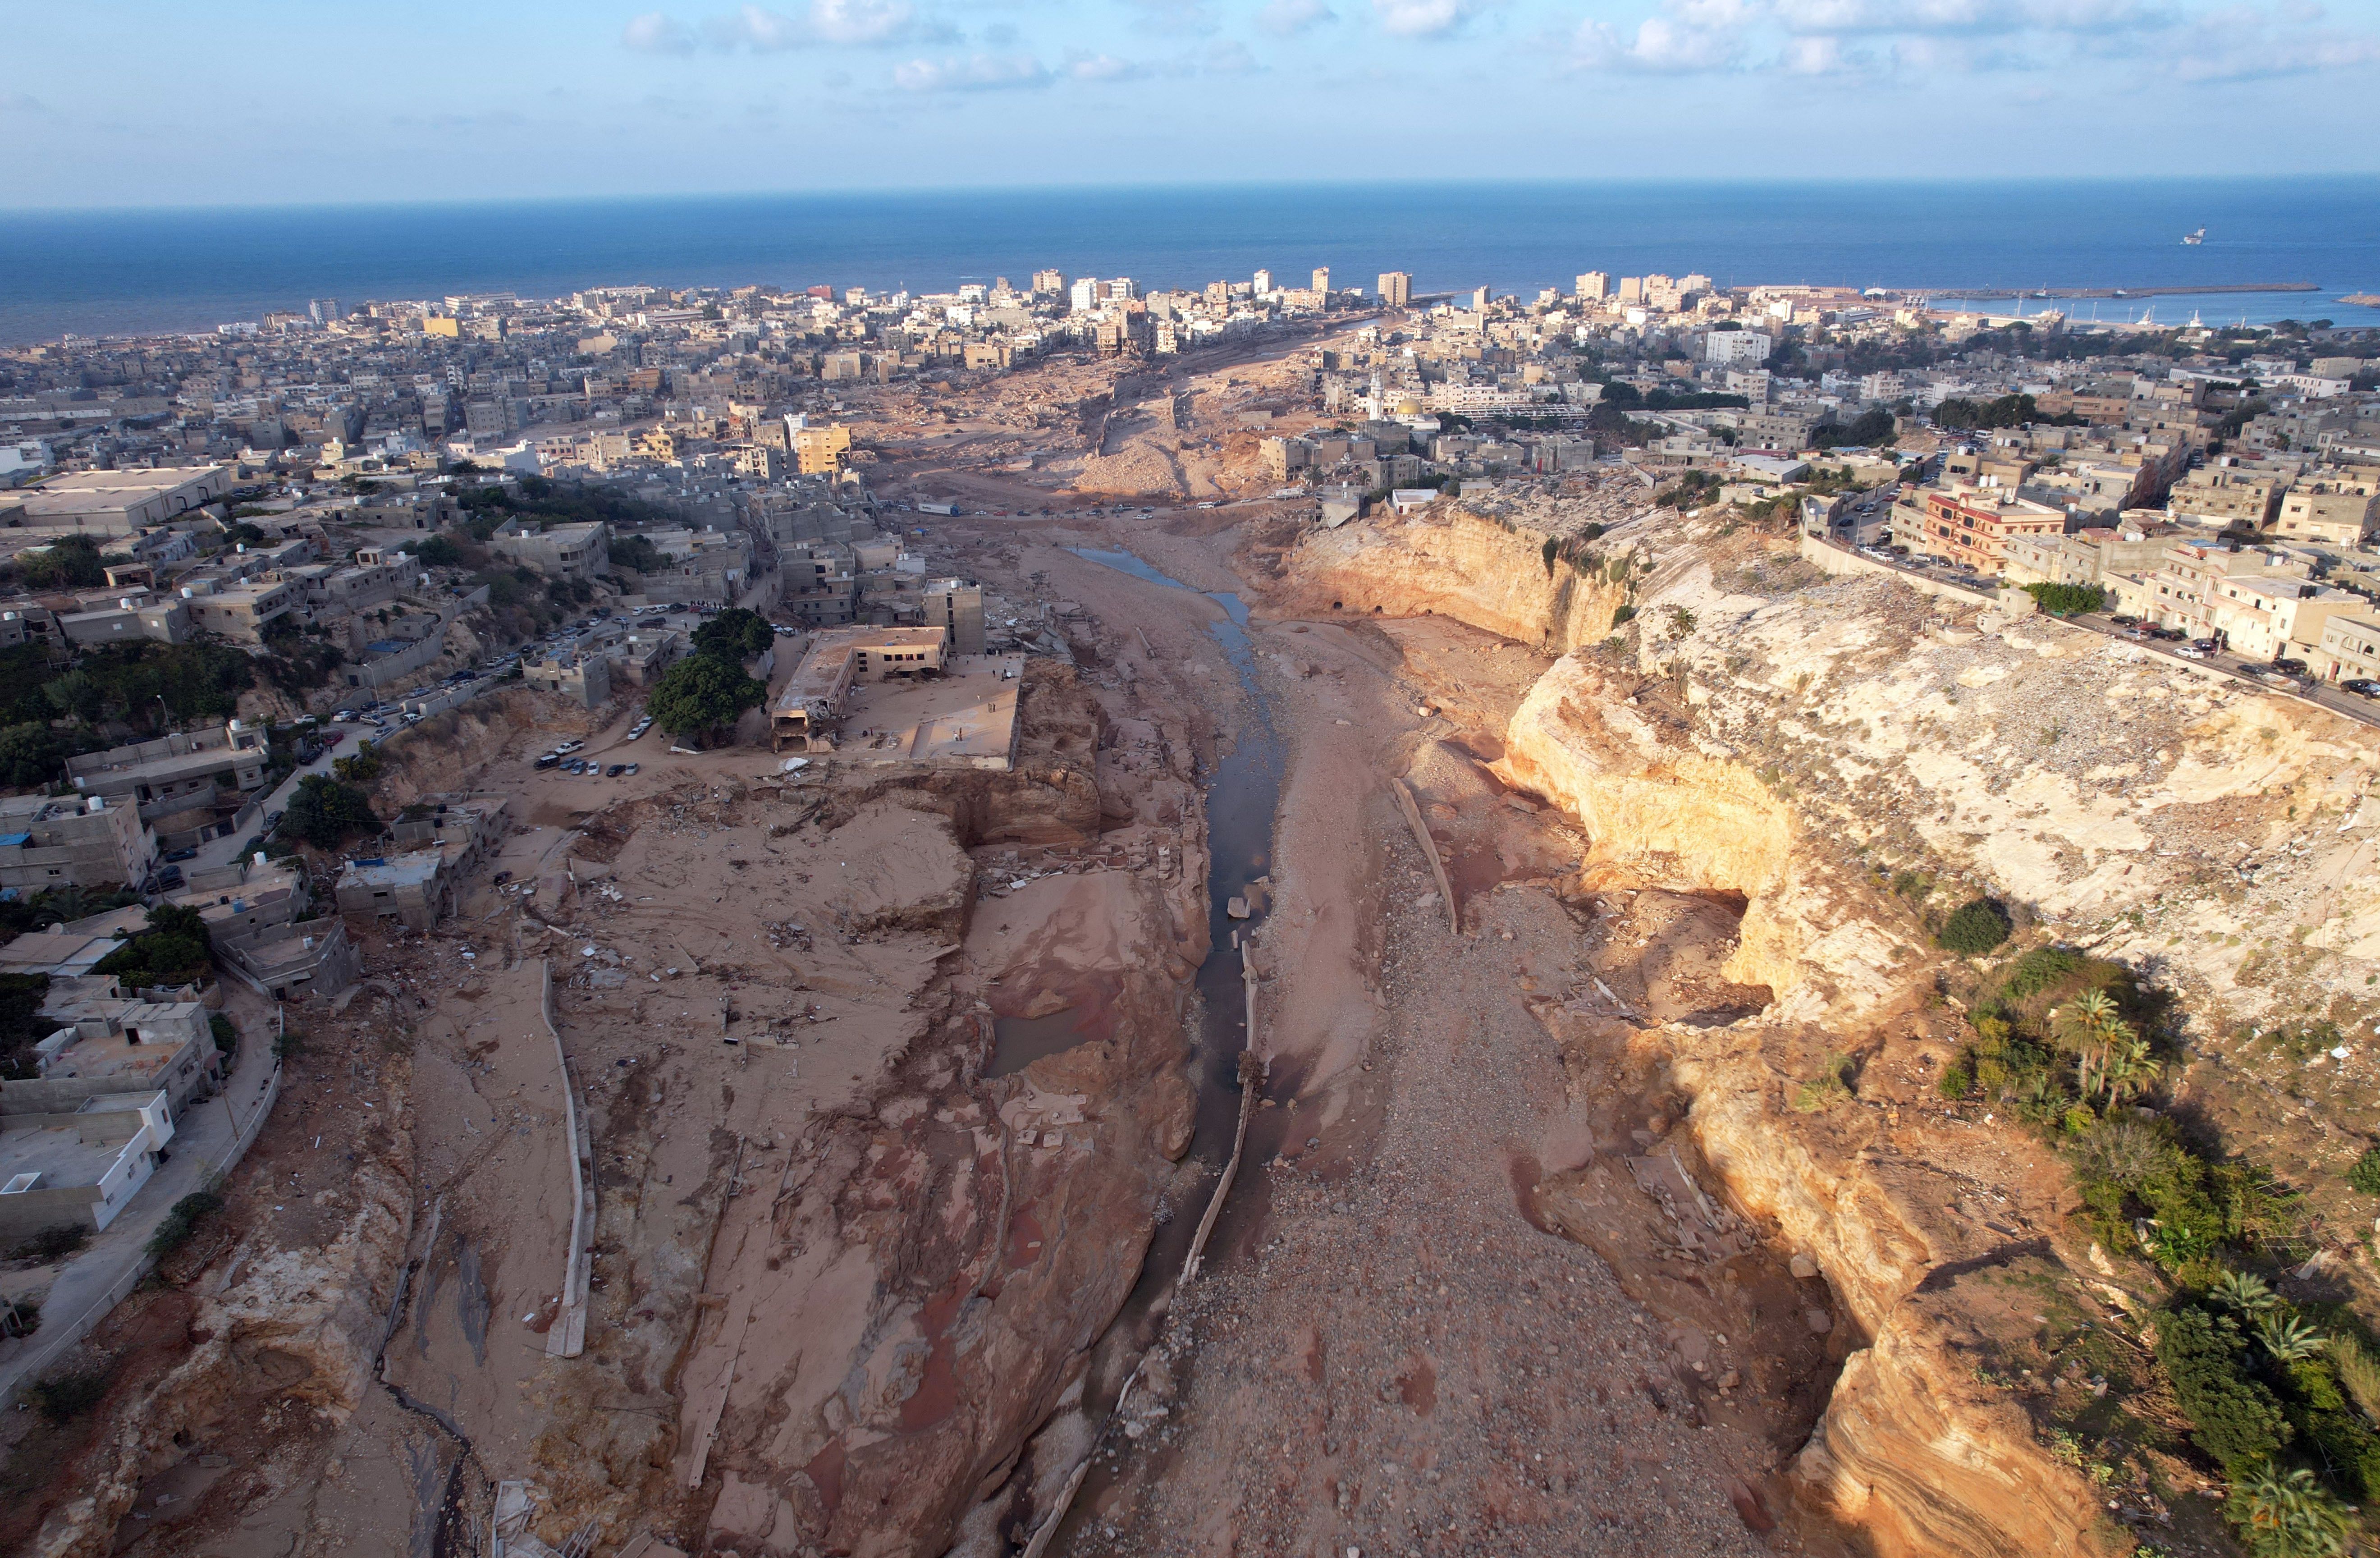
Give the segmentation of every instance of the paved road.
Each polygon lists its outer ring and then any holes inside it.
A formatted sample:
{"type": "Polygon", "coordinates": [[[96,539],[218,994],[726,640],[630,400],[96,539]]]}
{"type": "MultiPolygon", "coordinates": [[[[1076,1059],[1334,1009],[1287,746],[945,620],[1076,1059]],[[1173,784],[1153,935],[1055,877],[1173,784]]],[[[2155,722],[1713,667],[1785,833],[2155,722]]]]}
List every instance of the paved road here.
{"type": "Polygon", "coordinates": [[[145,1246],[166,1212],[184,1196],[202,1188],[224,1169],[241,1131],[249,1127],[266,1097],[275,1068],[271,1021],[251,1009],[239,1013],[244,1035],[235,1071],[216,1098],[191,1101],[176,1123],[176,1134],[166,1149],[167,1159],[111,1224],[60,1271],[42,1302],[43,1325],[29,1339],[0,1341],[0,1402],[6,1402],[22,1380],[47,1369],[65,1350],[137,1280],[146,1261],[145,1246]]]}
{"type": "MultiPolygon", "coordinates": [[[[2196,660],[2179,654],[2174,644],[2156,640],[2126,639],[2143,649],[2181,662],[2222,671],[2262,690],[2291,696],[2358,722],[2380,727],[2380,701],[2358,697],[2333,685],[2309,682],[2277,683],[2246,673],[2268,663],[2222,651],[2196,660]]],[[[2105,613],[2060,619],[2110,637],[2124,638],[2124,630],[2117,627],[2105,613]]]]}

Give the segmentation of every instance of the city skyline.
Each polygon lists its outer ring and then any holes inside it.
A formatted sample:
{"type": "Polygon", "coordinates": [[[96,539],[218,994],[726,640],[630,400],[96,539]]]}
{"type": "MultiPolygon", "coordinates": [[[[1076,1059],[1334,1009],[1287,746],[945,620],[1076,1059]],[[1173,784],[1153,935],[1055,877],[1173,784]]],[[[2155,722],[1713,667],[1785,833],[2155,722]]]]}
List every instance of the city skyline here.
{"type": "Polygon", "coordinates": [[[1674,0],[1585,6],[1540,0],[1100,0],[1064,6],[958,6],[924,0],[816,0],[783,5],[566,7],[528,0],[468,7],[435,0],[397,37],[371,19],[261,0],[194,13],[121,0],[26,16],[16,29],[22,70],[0,89],[0,122],[19,152],[9,208],[334,203],[379,200],[577,198],[651,193],[1189,182],[1286,176],[1689,176],[2323,173],[2369,170],[2379,117],[2367,95],[2337,90],[2380,61],[2380,6],[2153,5],[2138,0],[2044,0],[1990,7],[1966,0],[1674,0]],[[179,103],[195,133],[162,135],[148,103],[179,103]]]}

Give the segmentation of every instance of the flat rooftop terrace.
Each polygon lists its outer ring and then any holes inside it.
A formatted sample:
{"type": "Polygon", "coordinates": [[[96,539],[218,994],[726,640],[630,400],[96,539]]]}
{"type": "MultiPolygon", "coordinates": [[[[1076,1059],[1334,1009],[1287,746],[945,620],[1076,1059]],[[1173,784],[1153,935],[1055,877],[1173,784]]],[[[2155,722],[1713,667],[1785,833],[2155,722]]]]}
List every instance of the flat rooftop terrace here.
{"type": "Polygon", "coordinates": [[[938,766],[1008,769],[1013,760],[1024,656],[1018,655],[953,656],[941,676],[910,681],[860,683],[841,723],[837,756],[849,761],[910,762],[938,766]]]}
{"type": "Polygon", "coordinates": [[[0,1129],[0,1186],[22,1173],[39,1173],[42,1177],[35,1189],[51,1189],[96,1185],[123,1153],[125,1142],[84,1142],[80,1132],[69,1125],[30,1129],[0,1129]]]}

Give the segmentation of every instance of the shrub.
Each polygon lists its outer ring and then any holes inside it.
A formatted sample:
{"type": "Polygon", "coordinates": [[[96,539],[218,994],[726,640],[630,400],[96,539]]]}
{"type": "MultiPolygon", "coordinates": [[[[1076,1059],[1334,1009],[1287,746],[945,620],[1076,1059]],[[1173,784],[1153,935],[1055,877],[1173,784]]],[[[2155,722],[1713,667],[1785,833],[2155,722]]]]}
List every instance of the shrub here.
{"type": "Polygon", "coordinates": [[[2265,1465],[2290,1432],[2277,1398],[2250,1374],[2247,1345],[2234,1321],[2192,1307],[2170,1311],[2161,1325],[2155,1352],[2184,1413],[2192,1419],[2192,1441],[2235,1477],[2244,1477],[2265,1465]]]}
{"type": "Polygon", "coordinates": [[[2000,993],[2013,1000],[2023,1000],[2048,989],[2062,980],[2082,969],[2086,961],[2082,955],[2064,947],[2041,947],[2026,953],[2010,968],[2000,986],[2000,993]]]}
{"type": "Polygon", "coordinates": [[[1632,604],[1622,604],[1614,611],[1611,624],[1614,629],[1633,619],[1636,615],[1636,608],[1632,604]]]}
{"type": "Polygon", "coordinates": [[[1963,1054],[1947,1065],[1937,1082],[1937,1090],[1944,1099],[1953,1101],[1963,1100],[1973,1091],[1975,1080],[1973,1069],[1963,1054]]]}
{"type": "Polygon", "coordinates": [[[381,823],[363,792],[325,775],[315,774],[301,779],[281,824],[280,832],[322,849],[333,849],[352,834],[377,831],[381,823]]]}
{"type": "Polygon", "coordinates": [[[210,1014],[209,1026],[216,1047],[220,1053],[227,1055],[236,1052],[238,1046],[239,1037],[237,1028],[230,1019],[220,1013],[210,1014]]]}
{"type": "Polygon", "coordinates": [[[197,1191],[185,1196],[176,1202],[160,1222],[145,1248],[152,1258],[162,1259],[187,1244],[206,1218],[221,1208],[224,1203],[219,1196],[208,1191],[197,1191]]]}
{"type": "Polygon", "coordinates": [[[2226,1516],[2237,1527],[2247,1550],[2257,1558],[2331,1558],[2346,1552],[2352,1524],[2350,1512],[2317,1483],[2312,1471],[2303,1468],[2284,1472],[2268,1463],[2236,1478],[2225,1508],[2226,1516]]]}
{"type": "Polygon", "coordinates": [[[2034,597],[2042,611],[2051,615],[2067,616],[2101,611],[2105,605],[2106,592],[2103,586],[2052,583],[2037,583],[2022,586],[2023,590],[2034,597]]]}
{"type": "Polygon", "coordinates": [[[33,1382],[27,1390],[30,1402],[46,1421],[60,1426],[93,1408],[104,1398],[111,1382],[107,1370],[95,1369],[55,1375],[33,1382]]]}
{"type": "Polygon", "coordinates": [[[2365,1150],[2345,1175],[2349,1184],[2354,1189],[2365,1195],[2380,1196],[2380,1146],[2365,1150]]]}
{"type": "Polygon", "coordinates": [[[332,773],[340,782],[367,786],[380,776],[383,764],[374,744],[367,741],[359,743],[353,755],[333,759],[332,773]]]}
{"type": "Polygon", "coordinates": [[[204,978],[212,966],[212,943],[202,918],[197,909],[161,904],[148,910],[146,929],[126,940],[91,968],[94,973],[117,976],[128,988],[168,987],[194,982],[204,978]]]}
{"type": "Polygon", "coordinates": [[[80,1250],[88,1242],[91,1233],[88,1227],[80,1224],[62,1224],[40,1231],[9,1248],[6,1258],[11,1260],[42,1264],[55,1262],[80,1250]]]}
{"type": "Polygon", "coordinates": [[[1953,912],[1935,939],[1941,949],[1966,955],[1982,955],[2003,944],[2010,932],[2010,923],[2003,907],[1988,898],[1976,898],[1953,912]]]}
{"type": "Polygon", "coordinates": [[[1852,1096],[1852,1063],[1850,1056],[1839,1053],[1827,1055],[1815,1074],[1799,1086],[1792,1101],[1792,1108],[1801,1113],[1815,1113],[1826,1109],[1852,1096]]]}

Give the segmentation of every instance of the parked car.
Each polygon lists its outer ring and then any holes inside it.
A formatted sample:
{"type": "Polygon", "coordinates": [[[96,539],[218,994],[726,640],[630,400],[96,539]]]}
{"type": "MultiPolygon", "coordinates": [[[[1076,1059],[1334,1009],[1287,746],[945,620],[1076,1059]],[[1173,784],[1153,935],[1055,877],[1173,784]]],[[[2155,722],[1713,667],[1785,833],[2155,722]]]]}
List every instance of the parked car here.
{"type": "Polygon", "coordinates": [[[268,813],[264,821],[264,826],[268,832],[277,828],[285,814],[284,810],[276,809],[268,813]]]}
{"type": "Polygon", "coordinates": [[[2338,685],[2345,690],[2368,699],[2380,700],[2380,681],[2365,678],[2351,678],[2343,681],[2338,685]]]}
{"type": "Polygon", "coordinates": [[[2129,627],[2140,625],[2142,619],[2136,615],[2126,614],[2119,614],[2112,616],[2110,620],[2113,625],[2119,627],[2129,627]]]}
{"type": "Polygon", "coordinates": [[[2297,659],[2284,657],[2272,662],[2273,668],[2289,676],[2303,676],[2309,675],[2309,667],[2306,662],[2297,659]]]}
{"type": "Polygon", "coordinates": [[[619,778],[625,773],[626,765],[623,763],[613,763],[604,770],[605,776],[609,778],[619,778]]]}
{"type": "Polygon", "coordinates": [[[169,864],[163,867],[157,874],[156,881],[160,891],[176,891],[185,885],[186,878],[179,865],[169,864]]]}
{"type": "Polygon", "coordinates": [[[2194,643],[2184,643],[2175,650],[2175,653],[2183,658],[2194,660],[2203,660],[2208,658],[2208,651],[2201,649],[2194,643]]]}
{"type": "Polygon", "coordinates": [[[2192,647],[2205,654],[2214,654],[2221,647],[2216,639],[2209,638],[2192,640],[2192,647]]]}
{"type": "Polygon", "coordinates": [[[199,852],[196,848],[182,848],[164,853],[163,858],[167,862],[177,862],[186,861],[196,858],[199,852]]]}
{"type": "Polygon", "coordinates": [[[625,771],[626,776],[634,776],[639,772],[639,765],[633,761],[625,764],[625,771]]]}
{"type": "Polygon", "coordinates": [[[549,752],[539,757],[534,763],[534,768],[539,771],[550,770],[560,765],[562,760],[559,754],[549,752]]]}

